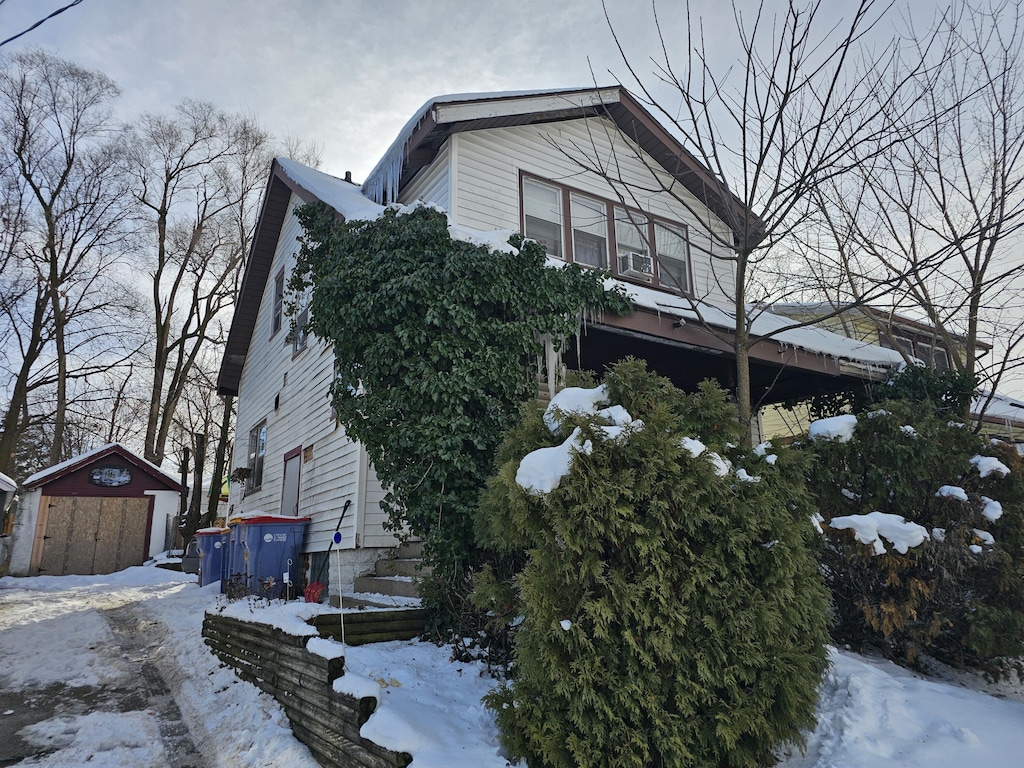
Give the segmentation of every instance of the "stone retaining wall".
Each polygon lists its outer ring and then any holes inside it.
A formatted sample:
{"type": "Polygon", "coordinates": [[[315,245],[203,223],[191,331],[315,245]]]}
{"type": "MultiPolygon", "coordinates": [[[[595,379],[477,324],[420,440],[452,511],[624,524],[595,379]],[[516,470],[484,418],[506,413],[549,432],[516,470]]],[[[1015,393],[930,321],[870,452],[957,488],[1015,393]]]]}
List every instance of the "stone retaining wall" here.
{"type": "Polygon", "coordinates": [[[248,622],[209,613],[204,618],[202,634],[210,648],[221,660],[235,668],[238,675],[274,697],[284,708],[296,737],[308,746],[318,761],[329,768],[403,768],[412,762],[411,755],[386,749],[360,736],[359,730],[376,708],[376,700],[372,697],[356,698],[333,690],[332,682],[344,673],[344,658],[328,659],[306,650],[308,638],[291,635],[268,625],[248,622]]]}

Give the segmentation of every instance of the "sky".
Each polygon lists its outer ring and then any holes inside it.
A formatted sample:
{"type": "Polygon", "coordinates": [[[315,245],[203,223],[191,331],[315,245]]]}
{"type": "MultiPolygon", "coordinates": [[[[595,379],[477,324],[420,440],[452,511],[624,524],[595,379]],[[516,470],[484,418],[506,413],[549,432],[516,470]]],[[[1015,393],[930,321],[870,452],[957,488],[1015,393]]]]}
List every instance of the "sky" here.
{"type": "MultiPolygon", "coordinates": [[[[84,1],[3,48],[4,52],[31,46],[45,47],[86,68],[102,70],[124,89],[119,109],[125,120],[145,111],[163,111],[186,97],[208,100],[225,109],[254,114],[271,133],[314,142],[322,148],[322,170],[340,176],[350,170],[357,181],[363,180],[414,112],[432,96],[454,93],[605,85],[627,77],[599,0],[430,0],[97,0],[84,1]]],[[[647,58],[656,38],[649,0],[609,0],[609,16],[624,45],[642,72],[651,70],[647,58]]],[[[5,38],[24,29],[71,0],[0,0],[0,30],[5,38]]],[[[729,4],[710,0],[693,0],[690,14],[704,17],[709,48],[728,57],[727,33],[733,25],[729,4]]],[[[684,2],[660,2],[657,14],[668,39],[680,42],[675,55],[684,53],[686,21],[684,2]]],[[[937,2],[917,0],[929,17],[937,2]]],[[[826,0],[825,9],[847,7],[841,0],[826,0]]],[[[738,0],[749,12],[757,5],[751,0],[738,0]]]]}

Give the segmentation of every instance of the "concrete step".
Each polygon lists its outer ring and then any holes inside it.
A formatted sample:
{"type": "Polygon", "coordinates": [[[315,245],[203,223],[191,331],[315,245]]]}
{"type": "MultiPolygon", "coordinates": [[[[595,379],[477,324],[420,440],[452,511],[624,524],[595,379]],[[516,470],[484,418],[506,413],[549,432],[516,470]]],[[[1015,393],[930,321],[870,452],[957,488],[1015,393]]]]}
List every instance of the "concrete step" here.
{"type": "Polygon", "coordinates": [[[423,544],[422,540],[409,540],[400,544],[397,549],[397,557],[400,559],[421,559],[423,556],[423,544]]]}
{"type": "Polygon", "coordinates": [[[407,576],[370,576],[359,576],[354,578],[354,591],[361,593],[370,593],[409,597],[420,597],[418,585],[413,577],[407,576]]]}
{"type": "Polygon", "coordinates": [[[402,576],[425,577],[433,571],[429,566],[424,566],[421,559],[403,558],[383,558],[376,561],[375,565],[374,574],[379,577],[394,576],[402,576]]]}

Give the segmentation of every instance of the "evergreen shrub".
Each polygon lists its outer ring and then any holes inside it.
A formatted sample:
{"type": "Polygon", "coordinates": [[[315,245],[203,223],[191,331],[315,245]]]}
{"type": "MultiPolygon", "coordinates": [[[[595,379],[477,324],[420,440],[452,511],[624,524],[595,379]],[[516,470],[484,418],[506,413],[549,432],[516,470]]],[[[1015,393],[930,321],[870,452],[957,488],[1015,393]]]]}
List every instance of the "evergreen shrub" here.
{"type": "Polygon", "coordinates": [[[803,487],[808,457],[792,449],[739,453],[731,446],[736,437],[735,415],[722,390],[706,382],[696,394],[685,394],[632,359],[617,365],[605,380],[610,405],[622,405],[637,422],[610,437],[600,415],[565,415],[553,433],[535,412],[526,414],[501,447],[504,463],[483,494],[477,531],[489,545],[507,553],[525,548],[525,565],[508,590],[493,576],[482,591],[495,610],[518,626],[511,679],[488,697],[510,756],[526,758],[531,766],[758,766],[769,762],[772,748],[812,724],[817,687],[826,665],[828,600],[818,569],[810,498],[803,487]],[[551,493],[528,492],[515,481],[521,458],[529,451],[562,443],[577,426],[590,452],[574,452],[569,471],[551,493]],[[699,447],[683,438],[697,438],[708,447],[697,455],[699,447]]]}
{"type": "Polygon", "coordinates": [[[822,559],[836,610],[835,641],[858,646],[866,643],[880,647],[889,658],[912,664],[923,653],[957,665],[973,665],[995,670],[999,658],[1024,655],[1024,529],[1019,508],[1024,492],[1024,464],[1014,448],[1004,443],[987,441],[949,415],[957,401],[929,400],[891,400],[856,414],[857,425],[850,440],[817,440],[810,442],[818,459],[810,480],[826,527],[827,542],[822,559]],[[853,531],[827,527],[835,518],[876,512],[893,514],[922,527],[929,537],[903,554],[884,535],[879,543],[886,553],[876,555],[876,544],[858,541],[853,531]],[[984,464],[970,461],[977,456],[995,457],[1010,474],[998,470],[983,474],[984,464]],[[1000,502],[1002,512],[997,517],[990,500],[1000,502]]]}

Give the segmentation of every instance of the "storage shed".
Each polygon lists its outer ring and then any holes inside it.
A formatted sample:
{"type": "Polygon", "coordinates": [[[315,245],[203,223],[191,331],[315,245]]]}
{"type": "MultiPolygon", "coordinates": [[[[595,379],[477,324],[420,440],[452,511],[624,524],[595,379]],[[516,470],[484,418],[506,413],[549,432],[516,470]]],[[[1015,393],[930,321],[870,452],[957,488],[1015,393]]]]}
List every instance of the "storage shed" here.
{"type": "Polygon", "coordinates": [[[181,485],[175,478],[119,444],[107,444],[31,476],[23,484],[23,493],[14,524],[10,574],[17,575],[107,574],[140,564],[164,549],[169,521],[177,510],[181,485]]]}

